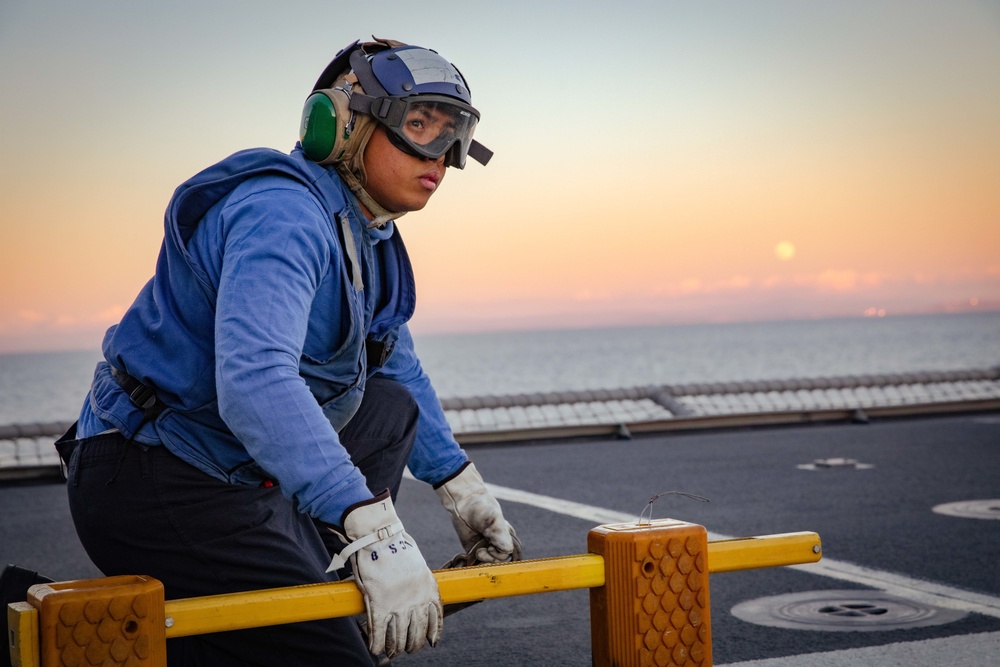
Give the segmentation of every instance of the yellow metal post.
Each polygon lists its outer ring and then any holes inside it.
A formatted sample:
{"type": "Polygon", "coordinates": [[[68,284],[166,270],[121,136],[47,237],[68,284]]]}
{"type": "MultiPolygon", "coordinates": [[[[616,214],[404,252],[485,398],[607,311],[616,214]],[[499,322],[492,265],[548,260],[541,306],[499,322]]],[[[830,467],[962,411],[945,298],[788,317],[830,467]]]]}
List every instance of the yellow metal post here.
{"type": "Polygon", "coordinates": [[[821,559],[822,551],[819,535],[813,532],[797,532],[757,537],[745,537],[709,542],[709,571],[715,573],[817,562],[821,559]]]}
{"type": "Polygon", "coordinates": [[[40,667],[38,610],[26,602],[16,602],[8,605],[7,613],[8,625],[8,647],[11,659],[12,667],[40,667]]]}
{"type": "MultiPolygon", "coordinates": [[[[166,603],[167,638],[359,614],[364,612],[363,600],[355,582],[344,582],[312,584],[293,587],[174,600],[166,603]]],[[[442,600],[446,604],[600,586],[604,585],[604,566],[600,555],[582,555],[435,571],[442,600]]]]}

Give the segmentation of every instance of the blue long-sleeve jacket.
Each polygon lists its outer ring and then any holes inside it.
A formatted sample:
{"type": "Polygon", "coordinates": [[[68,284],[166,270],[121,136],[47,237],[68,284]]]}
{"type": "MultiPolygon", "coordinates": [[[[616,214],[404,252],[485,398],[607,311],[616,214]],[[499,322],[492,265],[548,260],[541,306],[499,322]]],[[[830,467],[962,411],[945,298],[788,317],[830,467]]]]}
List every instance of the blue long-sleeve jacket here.
{"type": "Polygon", "coordinates": [[[430,382],[420,366],[406,324],[415,306],[413,275],[404,246],[392,222],[383,229],[369,229],[355,199],[334,170],[309,162],[298,148],[289,155],[265,149],[242,151],[197,175],[177,188],[165,215],[165,235],[155,273],[118,324],[108,329],[103,346],[106,361],[99,364],[78,424],[78,437],[87,437],[112,427],[141,443],[164,446],[184,460],[212,476],[235,484],[259,484],[265,477],[278,480],[284,495],[297,500],[300,510],[330,523],[339,523],[346,507],[372,496],[337,435],[359,406],[367,377],[376,372],[405,384],[420,408],[416,442],[408,464],[415,477],[434,484],[456,471],[467,459],[451,433],[430,382]],[[109,363],[153,388],[168,408],[149,424],[113,378],[109,363]],[[365,338],[395,344],[383,368],[367,369],[365,338]]]}

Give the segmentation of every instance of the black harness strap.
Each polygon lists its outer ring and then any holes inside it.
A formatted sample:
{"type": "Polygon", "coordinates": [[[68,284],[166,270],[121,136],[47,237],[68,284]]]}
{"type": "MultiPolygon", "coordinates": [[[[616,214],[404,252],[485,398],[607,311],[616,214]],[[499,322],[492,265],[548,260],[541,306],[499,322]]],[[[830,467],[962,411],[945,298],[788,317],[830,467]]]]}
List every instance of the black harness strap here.
{"type": "Polygon", "coordinates": [[[120,472],[130,446],[141,429],[145,424],[156,419],[167,407],[156,395],[155,390],[139,381],[125,371],[110,366],[113,379],[126,393],[132,403],[143,411],[143,418],[123,446],[116,469],[106,485],[113,483],[120,472]]]}
{"type": "Polygon", "coordinates": [[[383,341],[371,338],[367,338],[365,342],[365,347],[368,369],[379,368],[385,365],[392,352],[394,346],[383,341]]]}
{"type": "Polygon", "coordinates": [[[111,373],[114,380],[126,393],[133,404],[142,410],[147,421],[155,418],[166,409],[166,405],[157,397],[155,391],[126,372],[111,366],[111,373]]]}

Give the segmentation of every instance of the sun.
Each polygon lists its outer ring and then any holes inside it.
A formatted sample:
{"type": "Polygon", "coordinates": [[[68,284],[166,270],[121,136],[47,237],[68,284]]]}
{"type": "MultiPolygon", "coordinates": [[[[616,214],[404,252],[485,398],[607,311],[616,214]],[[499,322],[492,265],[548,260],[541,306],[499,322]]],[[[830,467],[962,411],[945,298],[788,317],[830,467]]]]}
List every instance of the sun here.
{"type": "Polygon", "coordinates": [[[791,242],[785,241],[781,241],[775,246],[774,251],[775,255],[781,260],[786,261],[791,260],[795,255],[796,251],[795,247],[791,242]]]}

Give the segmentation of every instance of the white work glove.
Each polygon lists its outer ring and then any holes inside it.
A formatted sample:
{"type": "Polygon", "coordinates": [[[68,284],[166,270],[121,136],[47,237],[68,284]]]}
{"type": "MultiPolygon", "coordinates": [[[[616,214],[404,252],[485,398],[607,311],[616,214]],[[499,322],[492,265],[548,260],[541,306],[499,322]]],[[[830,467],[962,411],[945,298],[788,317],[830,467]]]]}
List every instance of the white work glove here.
{"type": "Polygon", "coordinates": [[[514,558],[516,536],[514,530],[504,518],[499,503],[487,489],[483,480],[472,462],[468,462],[454,475],[434,488],[441,501],[451,515],[452,522],[464,549],[468,552],[485,537],[490,546],[477,549],[474,555],[480,562],[487,563],[507,562],[514,558]]]}
{"type": "Polygon", "coordinates": [[[395,512],[389,492],[385,492],[374,499],[354,505],[345,512],[343,520],[344,533],[350,544],[333,559],[327,571],[339,570],[351,559],[356,582],[364,597],[367,616],[368,649],[374,655],[384,653],[391,658],[404,652],[411,653],[422,648],[427,641],[434,646],[440,638],[443,624],[443,611],[437,583],[415,542],[405,531],[395,512]]]}

